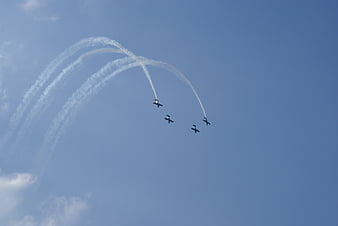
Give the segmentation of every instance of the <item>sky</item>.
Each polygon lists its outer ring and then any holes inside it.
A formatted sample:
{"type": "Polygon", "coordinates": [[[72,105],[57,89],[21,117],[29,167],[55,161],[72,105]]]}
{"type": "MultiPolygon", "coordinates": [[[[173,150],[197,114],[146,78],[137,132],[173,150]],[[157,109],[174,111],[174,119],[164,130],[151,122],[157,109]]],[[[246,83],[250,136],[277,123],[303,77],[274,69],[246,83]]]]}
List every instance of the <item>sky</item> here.
{"type": "Polygon", "coordinates": [[[22,0],[8,1],[0,0],[0,225],[10,226],[147,225],[284,226],[338,225],[338,101],[338,26],[337,1],[292,0],[279,1],[255,0],[168,1],[160,0],[22,0]],[[75,98],[68,120],[57,120],[71,98],[89,94],[92,90],[77,91],[94,74],[109,62],[126,57],[123,53],[97,53],[86,57],[68,73],[66,68],[87,52],[113,46],[97,45],[84,47],[57,65],[55,60],[63,52],[81,40],[100,36],[117,41],[134,54],[129,60],[138,63],[135,67],[120,73],[83,101],[75,98]],[[202,110],[190,87],[175,75],[160,67],[146,64],[163,108],[157,108],[152,103],[155,98],[148,80],[135,56],[169,63],[183,72],[195,88],[205,108],[210,126],[204,125],[202,110]],[[68,77],[58,85],[30,119],[30,113],[48,86],[62,73],[68,77]],[[24,98],[46,69],[51,71],[49,78],[28,102],[24,98]],[[23,104],[27,107],[19,120],[13,120],[23,104]],[[201,132],[195,135],[190,128],[194,123],[201,132]],[[169,113],[174,124],[168,124],[163,118],[169,113]],[[54,143],[47,139],[53,127],[57,133],[49,137],[54,143]]]}

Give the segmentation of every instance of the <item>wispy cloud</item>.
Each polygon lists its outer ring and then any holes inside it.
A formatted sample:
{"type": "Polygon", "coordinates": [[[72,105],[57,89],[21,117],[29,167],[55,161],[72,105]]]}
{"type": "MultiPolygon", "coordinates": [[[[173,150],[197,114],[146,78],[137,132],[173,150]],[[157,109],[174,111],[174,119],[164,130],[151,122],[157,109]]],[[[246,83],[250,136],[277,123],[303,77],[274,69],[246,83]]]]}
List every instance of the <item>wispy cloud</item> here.
{"type": "Polygon", "coordinates": [[[35,17],[35,20],[40,21],[45,21],[56,22],[60,20],[60,17],[58,16],[54,16],[56,15],[52,16],[39,17],[35,17]]]}
{"type": "Polygon", "coordinates": [[[0,117],[9,111],[9,104],[7,101],[7,91],[5,87],[4,88],[3,80],[5,75],[6,70],[12,66],[12,62],[11,58],[8,53],[7,50],[11,47],[12,43],[8,41],[1,43],[0,44],[0,117]]]}
{"type": "Polygon", "coordinates": [[[88,208],[88,204],[86,199],[83,199],[74,197],[68,198],[63,197],[59,197],[52,200],[45,208],[50,210],[46,215],[39,218],[31,216],[26,216],[19,220],[11,221],[8,226],[73,226],[79,223],[82,215],[88,208]]]}
{"type": "Polygon", "coordinates": [[[6,217],[13,211],[14,211],[21,201],[22,199],[22,192],[36,181],[36,179],[32,174],[26,173],[15,173],[17,174],[5,175],[0,175],[0,201],[1,199],[0,206],[0,220],[6,217]]]}
{"type": "Polygon", "coordinates": [[[58,222],[60,226],[63,225],[72,225],[76,224],[78,220],[79,220],[82,213],[88,208],[87,201],[82,199],[73,197],[68,199],[64,197],[59,198],[55,199],[56,209],[54,210],[56,210],[52,216],[49,216],[49,219],[51,219],[56,222],[58,222]]]}
{"type": "Polygon", "coordinates": [[[25,197],[25,191],[38,180],[31,173],[18,173],[7,175],[1,174],[0,170],[0,224],[8,226],[73,226],[78,225],[83,215],[88,208],[88,202],[89,194],[85,198],[73,197],[68,198],[66,197],[61,197],[51,198],[44,202],[42,206],[42,211],[33,211],[39,214],[35,216],[31,215],[27,215],[23,217],[17,217],[20,216],[20,207],[25,197]],[[13,220],[13,216],[16,216],[13,220]]]}
{"type": "Polygon", "coordinates": [[[11,191],[16,191],[21,190],[25,188],[35,182],[35,180],[32,174],[26,173],[18,173],[14,174],[6,176],[0,176],[0,192],[8,189],[11,191]]]}
{"type": "Polygon", "coordinates": [[[42,3],[41,0],[26,0],[24,1],[20,4],[19,5],[23,10],[27,11],[31,11],[41,7],[42,3]]]}
{"type": "Polygon", "coordinates": [[[2,81],[0,79],[0,117],[3,114],[7,113],[9,110],[9,103],[7,101],[7,91],[4,87],[3,89],[2,81]]]}
{"type": "Polygon", "coordinates": [[[48,6],[48,1],[46,0],[24,0],[17,6],[20,8],[24,11],[28,13],[28,15],[32,16],[36,21],[42,21],[57,22],[60,18],[60,17],[51,12],[48,6]]]}

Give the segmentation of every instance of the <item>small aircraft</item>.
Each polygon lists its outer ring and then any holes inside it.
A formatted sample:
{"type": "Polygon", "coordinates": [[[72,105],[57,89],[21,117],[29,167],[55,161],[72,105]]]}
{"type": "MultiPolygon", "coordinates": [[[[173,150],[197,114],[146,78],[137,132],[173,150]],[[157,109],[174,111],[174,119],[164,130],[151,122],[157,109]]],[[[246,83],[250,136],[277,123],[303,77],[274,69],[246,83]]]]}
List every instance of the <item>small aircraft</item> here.
{"type": "Polygon", "coordinates": [[[158,99],[154,99],[156,100],[152,103],[156,105],[157,105],[158,109],[161,105],[162,106],[164,105],[160,104],[158,99]]]}
{"type": "Polygon", "coordinates": [[[164,119],[168,121],[168,124],[173,123],[175,122],[170,118],[170,115],[166,115],[166,117],[164,119]]]}
{"type": "Polygon", "coordinates": [[[194,126],[190,129],[192,130],[196,133],[200,132],[196,127],[196,125],[192,125],[194,126]]]}
{"type": "Polygon", "coordinates": [[[211,124],[207,119],[207,117],[204,117],[203,122],[207,123],[206,124],[206,125],[210,125],[211,124]]]}

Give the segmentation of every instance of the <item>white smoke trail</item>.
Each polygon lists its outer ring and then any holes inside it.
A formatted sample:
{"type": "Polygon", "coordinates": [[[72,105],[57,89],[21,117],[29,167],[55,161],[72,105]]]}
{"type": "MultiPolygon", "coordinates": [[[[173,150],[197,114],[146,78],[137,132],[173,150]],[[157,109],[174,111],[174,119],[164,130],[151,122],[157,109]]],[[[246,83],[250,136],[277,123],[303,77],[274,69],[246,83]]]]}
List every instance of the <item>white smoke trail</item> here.
{"type": "Polygon", "coordinates": [[[29,104],[37,93],[49,78],[54,71],[68,58],[75,54],[75,53],[83,48],[94,46],[97,42],[101,44],[101,38],[87,38],[89,39],[84,39],[73,45],[67,49],[62,53],[47,66],[36,81],[25,94],[23,98],[22,103],[17,107],[16,111],[11,118],[9,127],[11,128],[17,125],[21,119],[29,104]]]}
{"type": "MultiPolygon", "coordinates": [[[[40,161],[46,163],[38,170],[40,175],[42,175],[53,153],[58,142],[64,135],[72,120],[81,107],[92,97],[98,93],[107,83],[111,79],[123,71],[140,66],[140,61],[134,62],[131,57],[127,58],[117,59],[107,64],[97,72],[87,79],[71,96],[64,105],[52,122],[52,124],[46,134],[42,148],[37,156],[40,161]],[[107,75],[110,71],[111,73],[107,75]]],[[[151,60],[143,57],[139,57],[142,61],[142,65],[150,65],[163,68],[175,74],[189,85],[199,102],[204,115],[206,117],[204,107],[195,89],[183,73],[171,65],[160,61],[151,60]]]]}
{"type": "Polygon", "coordinates": [[[113,71],[110,75],[112,77],[123,71],[133,67],[140,66],[140,62],[133,62],[133,58],[128,57],[126,58],[118,59],[108,63],[97,72],[90,76],[72,95],[67,101],[52,122],[52,124],[46,135],[45,142],[50,149],[54,149],[54,147],[58,140],[60,136],[60,131],[63,131],[64,125],[68,124],[68,123],[72,117],[68,116],[71,112],[73,116],[75,112],[71,110],[76,109],[76,105],[77,106],[83,105],[83,100],[85,100],[99,88],[103,86],[108,80],[106,74],[113,71]],[[122,65],[127,64],[126,67],[122,65]]]}
{"type": "Polygon", "coordinates": [[[46,109],[47,108],[49,103],[51,103],[51,95],[59,83],[63,81],[69,74],[79,66],[82,64],[83,59],[87,57],[95,54],[106,53],[122,53],[121,50],[112,48],[101,48],[95,50],[89,51],[79,56],[75,61],[70,64],[65,68],[62,71],[45,89],[32,109],[28,114],[18,133],[18,138],[23,137],[25,131],[26,131],[33,121],[35,117],[36,118],[43,113],[44,109],[46,109]]]}
{"type": "MultiPolygon", "coordinates": [[[[123,59],[116,60],[108,64],[100,70],[94,74],[77,90],[73,94],[67,101],[52,123],[52,125],[47,133],[45,140],[45,147],[49,147],[52,151],[68,127],[73,117],[81,106],[83,106],[88,100],[91,97],[98,93],[106,84],[109,80],[124,71],[140,65],[140,61],[132,63],[130,58],[125,58],[123,59]],[[118,67],[110,74],[105,77],[107,70],[113,70],[113,67],[118,67]]],[[[155,66],[164,68],[169,71],[175,74],[185,82],[189,85],[196,97],[200,105],[204,115],[206,117],[205,110],[200,98],[195,89],[191,83],[184,74],[170,64],[159,61],[152,60],[142,57],[138,58],[142,60],[142,64],[155,66]]]]}
{"type": "Polygon", "coordinates": [[[138,56],[133,53],[121,45],[121,44],[114,40],[107,40],[106,43],[108,45],[112,45],[120,49],[126,54],[129,56],[133,57],[135,60],[139,62],[151,86],[153,93],[155,97],[155,99],[158,99],[157,93],[153,83],[150,75],[147,69],[138,56]]]}
{"type": "Polygon", "coordinates": [[[97,37],[99,38],[89,38],[81,40],[68,48],[50,63],[47,66],[44,71],[43,71],[35,82],[24,95],[22,101],[17,108],[10,120],[7,134],[1,139],[0,146],[3,146],[12,135],[20,122],[23,116],[33,99],[39,91],[48,80],[54,71],[67,59],[83,48],[90,47],[103,43],[101,42],[108,38],[97,37]]]}
{"type": "Polygon", "coordinates": [[[164,62],[152,60],[142,57],[138,57],[143,61],[147,61],[149,65],[160,67],[165,69],[174,74],[175,74],[181,79],[190,87],[194,94],[196,98],[199,103],[201,109],[203,113],[204,117],[207,117],[206,111],[202,102],[197,92],[192,84],[184,74],[172,65],[164,62]]]}
{"type": "Polygon", "coordinates": [[[108,73],[112,71],[111,75],[114,76],[121,72],[130,68],[140,66],[140,62],[134,62],[134,59],[130,57],[125,58],[121,58],[108,63],[97,72],[88,78],[71,96],[64,105],[52,122],[50,128],[45,136],[44,142],[40,151],[37,155],[37,162],[44,162],[40,169],[37,170],[39,175],[43,176],[44,171],[57,144],[61,136],[68,127],[71,120],[77,111],[84,103],[93,92],[98,90],[94,88],[99,84],[104,84],[107,80],[104,76],[108,73]],[[126,67],[122,65],[127,64],[126,67]]]}
{"type": "MultiPolygon", "coordinates": [[[[17,108],[10,120],[7,134],[0,140],[0,147],[6,144],[9,138],[13,135],[19,124],[23,116],[33,99],[39,91],[48,80],[52,74],[64,61],[72,56],[77,52],[84,48],[97,46],[98,45],[110,45],[116,47],[126,54],[132,57],[136,60],[139,61],[136,55],[125,48],[118,42],[105,37],[96,37],[84,39],[76,43],[67,49],[62,53],[58,57],[52,61],[40,75],[36,81],[25,94],[21,103],[17,108]]],[[[151,78],[148,71],[144,65],[140,64],[147,77],[153,91],[155,98],[157,98],[157,94],[155,89],[151,78]]]]}

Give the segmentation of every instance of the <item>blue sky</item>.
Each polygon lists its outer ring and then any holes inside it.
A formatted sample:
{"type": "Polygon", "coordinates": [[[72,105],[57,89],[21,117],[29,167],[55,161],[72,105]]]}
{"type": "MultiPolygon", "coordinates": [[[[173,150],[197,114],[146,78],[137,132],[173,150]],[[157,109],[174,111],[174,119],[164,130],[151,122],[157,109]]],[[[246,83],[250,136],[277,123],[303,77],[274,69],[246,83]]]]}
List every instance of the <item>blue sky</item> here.
{"type": "MultiPolygon", "coordinates": [[[[271,1],[257,0],[223,1],[87,0],[58,1],[54,0],[15,0],[0,3],[0,135],[2,142],[11,131],[9,122],[26,93],[49,63],[70,46],[85,38],[103,36],[117,41],[137,55],[170,63],[187,75],[200,96],[212,125],[207,128],[202,122],[203,114],[195,97],[187,85],[172,74],[160,68],[147,65],[163,108],[158,109],[152,104],[154,97],[150,86],[141,68],[137,67],[124,72],[109,81],[103,89],[80,107],[53,150],[44,144],[44,138],[53,121],[68,99],[90,76],[110,61],[119,58],[121,54],[106,53],[90,56],[70,74],[66,82],[56,88],[44,110],[22,133],[15,132],[0,147],[0,224],[11,226],[140,225],[225,225],[233,226],[337,225],[338,193],[337,171],[338,141],[338,65],[337,1],[271,1]],[[163,118],[169,113],[176,122],[169,126],[163,118]],[[189,128],[195,123],[202,132],[195,135],[189,128]]],[[[86,50],[82,50],[58,67],[45,87],[86,50]]],[[[41,90],[29,106],[30,110],[42,94],[41,90]]],[[[24,113],[20,128],[29,112],[24,113]]]]}

